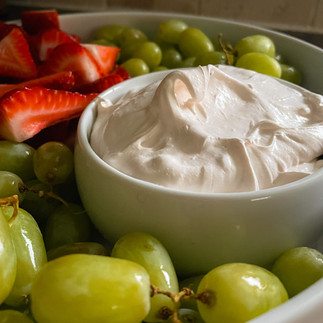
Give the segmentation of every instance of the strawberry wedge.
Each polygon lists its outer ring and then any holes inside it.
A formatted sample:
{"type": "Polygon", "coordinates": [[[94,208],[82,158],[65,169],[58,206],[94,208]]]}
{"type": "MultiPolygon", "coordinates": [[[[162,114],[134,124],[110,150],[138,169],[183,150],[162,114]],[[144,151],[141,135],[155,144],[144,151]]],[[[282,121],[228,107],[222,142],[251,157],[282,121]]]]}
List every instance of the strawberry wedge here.
{"type": "Polygon", "coordinates": [[[22,25],[25,31],[31,35],[35,35],[41,31],[53,28],[60,29],[60,26],[58,12],[55,10],[39,10],[35,11],[31,10],[29,11],[25,11],[21,13],[21,19],[22,25]]]}
{"type": "Polygon", "coordinates": [[[34,87],[32,88],[27,88],[10,93],[4,97],[0,102],[0,138],[10,140],[21,142],[31,138],[45,128],[63,121],[72,119],[80,116],[85,107],[98,95],[95,93],[84,95],[79,93],[59,90],[48,89],[41,87],[34,87]]]}
{"type": "Polygon", "coordinates": [[[79,39],[61,30],[52,28],[54,29],[49,29],[39,33],[33,38],[34,40],[34,44],[38,51],[38,54],[40,61],[45,61],[51,51],[56,47],[61,44],[66,43],[70,43],[79,42],[79,39]]]}
{"type": "Polygon", "coordinates": [[[113,69],[117,60],[120,50],[120,48],[116,47],[109,46],[105,46],[94,44],[81,44],[87,49],[88,49],[91,54],[94,58],[98,64],[102,72],[103,76],[105,76],[109,74],[113,69]]]}
{"type": "Polygon", "coordinates": [[[22,32],[19,28],[13,28],[0,42],[0,75],[8,76],[21,79],[28,79],[35,78],[38,73],[36,65],[31,55],[28,43],[22,32]]]}
{"type": "Polygon", "coordinates": [[[120,75],[116,74],[110,74],[95,81],[91,83],[83,85],[83,86],[77,89],[77,91],[84,94],[93,93],[100,93],[117,84],[125,80],[120,75]]]}
{"type": "Polygon", "coordinates": [[[86,48],[77,43],[65,43],[60,45],[59,45],[52,50],[48,58],[42,66],[41,65],[40,71],[41,75],[47,75],[63,71],[73,71],[75,78],[76,86],[80,86],[84,84],[93,82],[103,76],[103,75],[97,62],[86,48]]]}
{"type": "Polygon", "coordinates": [[[75,84],[75,79],[73,74],[70,70],[65,72],[61,72],[42,77],[19,83],[15,84],[0,84],[0,98],[7,93],[14,90],[22,89],[26,87],[44,87],[52,89],[63,90],[69,90],[73,88],[75,84]]]}
{"type": "Polygon", "coordinates": [[[1,21],[0,22],[0,40],[6,36],[11,30],[12,32],[12,29],[16,28],[20,28],[19,26],[15,24],[11,24],[5,23],[1,21]]]}

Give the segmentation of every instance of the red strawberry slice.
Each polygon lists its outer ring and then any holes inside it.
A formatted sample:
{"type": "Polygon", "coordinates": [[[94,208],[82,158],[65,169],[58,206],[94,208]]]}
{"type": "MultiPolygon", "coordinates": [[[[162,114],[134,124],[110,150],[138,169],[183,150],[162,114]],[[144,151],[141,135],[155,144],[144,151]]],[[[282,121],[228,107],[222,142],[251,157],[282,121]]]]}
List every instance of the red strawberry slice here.
{"type": "Polygon", "coordinates": [[[1,21],[0,22],[0,40],[6,36],[11,30],[15,28],[19,28],[18,25],[14,24],[11,24],[5,23],[1,21]]]}
{"type": "Polygon", "coordinates": [[[55,10],[42,10],[36,11],[30,10],[32,11],[25,11],[21,13],[21,20],[23,28],[26,32],[32,35],[35,35],[41,31],[53,28],[60,29],[60,25],[59,21],[58,12],[55,10]]]}
{"type": "Polygon", "coordinates": [[[47,75],[63,71],[72,71],[75,77],[76,87],[88,83],[90,83],[102,77],[101,71],[97,63],[92,56],[88,50],[84,47],[77,43],[65,43],[60,45],[59,45],[52,50],[48,58],[43,65],[40,70],[42,75],[47,75]]]}
{"type": "Polygon", "coordinates": [[[51,51],[56,47],[61,44],[66,43],[70,43],[79,42],[79,39],[61,30],[57,29],[49,29],[39,33],[35,36],[34,37],[34,44],[38,51],[38,54],[40,61],[45,61],[51,51]]]}
{"type": "Polygon", "coordinates": [[[130,75],[128,71],[124,68],[119,65],[116,65],[114,71],[114,73],[120,75],[123,79],[124,80],[130,79],[130,75]]]}
{"type": "Polygon", "coordinates": [[[63,90],[69,90],[73,88],[75,84],[75,79],[73,74],[71,71],[61,72],[38,78],[16,84],[0,84],[0,97],[9,92],[15,90],[22,89],[26,87],[43,87],[52,89],[63,90]]]}
{"type": "Polygon", "coordinates": [[[85,95],[73,92],[48,89],[40,87],[35,87],[18,90],[4,97],[0,103],[0,138],[21,142],[31,138],[43,129],[47,127],[72,118],[79,117],[84,109],[97,95],[96,93],[85,95]]]}
{"type": "Polygon", "coordinates": [[[93,44],[83,44],[84,47],[87,48],[94,58],[100,67],[102,72],[104,76],[109,74],[113,69],[117,60],[120,50],[120,48],[116,47],[109,46],[105,46],[93,44]]]}
{"type": "Polygon", "coordinates": [[[100,93],[113,86],[123,81],[123,78],[119,75],[115,74],[111,74],[107,76],[106,76],[95,81],[91,83],[83,85],[83,86],[77,89],[77,91],[84,94],[93,93],[100,93]]]}
{"type": "Polygon", "coordinates": [[[38,74],[37,70],[36,65],[31,55],[29,48],[28,42],[19,28],[13,28],[0,42],[0,75],[10,76],[11,77],[23,79],[28,79],[35,78],[38,74]]]}

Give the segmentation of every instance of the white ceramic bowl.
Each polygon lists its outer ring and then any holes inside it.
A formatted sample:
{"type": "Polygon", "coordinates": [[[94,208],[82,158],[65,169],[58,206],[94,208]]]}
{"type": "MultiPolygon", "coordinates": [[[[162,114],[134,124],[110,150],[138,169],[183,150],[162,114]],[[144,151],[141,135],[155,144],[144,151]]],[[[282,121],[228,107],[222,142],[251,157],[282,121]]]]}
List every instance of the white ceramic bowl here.
{"type": "MultiPolygon", "coordinates": [[[[167,189],[129,177],[113,169],[99,158],[90,147],[88,138],[96,113],[93,101],[82,115],[79,125],[77,145],[75,150],[76,172],[80,193],[84,204],[96,226],[112,243],[124,233],[135,230],[144,230],[156,235],[165,245],[169,251],[179,273],[188,274],[204,272],[219,264],[231,261],[246,261],[263,265],[268,263],[282,251],[293,246],[310,244],[322,234],[323,222],[323,198],[321,193],[323,185],[323,170],[296,182],[283,186],[258,192],[227,194],[193,194],[167,189]]],[[[262,33],[268,35],[275,41],[278,51],[287,57],[291,63],[299,67],[304,75],[304,87],[323,94],[323,83],[317,81],[323,73],[323,50],[299,40],[274,32],[255,27],[227,21],[201,17],[140,12],[113,12],[97,14],[67,15],[61,17],[62,28],[78,34],[84,39],[90,38],[98,27],[107,24],[122,24],[136,27],[153,35],[160,21],[169,18],[184,19],[188,24],[202,29],[208,34],[222,32],[226,39],[233,42],[248,34],[262,33]],[[79,23],[87,26],[86,33],[84,28],[80,28],[79,23]]],[[[157,73],[124,82],[103,93],[102,96],[114,100],[139,83],[144,85],[163,76],[165,73],[157,73]]]]}
{"type": "MultiPolygon", "coordinates": [[[[179,192],[134,179],[119,172],[102,161],[93,151],[88,140],[96,113],[94,101],[85,111],[80,120],[75,151],[75,165],[77,179],[82,200],[94,223],[107,239],[113,242],[126,232],[137,230],[147,231],[159,238],[169,251],[179,273],[188,274],[204,272],[218,264],[233,261],[243,261],[266,265],[284,250],[298,245],[308,245],[314,243],[323,232],[323,170],[296,182],[279,187],[258,192],[226,194],[199,194],[179,192]]],[[[246,35],[260,33],[270,36],[276,44],[278,51],[287,57],[290,63],[298,67],[304,74],[304,86],[312,91],[323,94],[323,83],[319,81],[323,74],[323,50],[295,38],[253,26],[211,18],[174,14],[142,12],[106,12],[60,16],[63,30],[78,34],[86,40],[92,38],[96,28],[106,24],[119,24],[137,27],[152,35],[156,32],[159,22],[168,18],[184,19],[188,24],[202,29],[208,34],[222,32],[227,39],[234,42],[246,35]]],[[[323,298],[323,279],[311,287],[283,305],[252,321],[256,323],[289,323],[321,322],[323,298]]],[[[161,77],[162,73],[156,73],[144,78],[133,79],[118,85],[100,95],[114,100],[140,81],[141,85],[161,77]]]]}
{"type": "MultiPolygon", "coordinates": [[[[136,230],[147,231],[161,240],[169,251],[178,272],[182,274],[194,274],[203,273],[222,263],[237,261],[241,261],[264,265],[268,264],[284,250],[299,245],[308,245],[320,236],[323,226],[323,200],[322,195],[323,169],[301,180],[282,186],[256,192],[213,194],[183,192],[166,188],[130,177],[110,166],[94,153],[89,143],[89,137],[93,122],[96,117],[96,103],[94,100],[86,109],[79,122],[75,159],[76,175],[82,201],[94,223],[109,240],[114,241],[127,232],[136,230]]],[[[157,80],[161,80],[169,71],[153,73],[126,81],[104,92],[100,96],[113,102],[134,87],[141,87],[157,80]]]]}

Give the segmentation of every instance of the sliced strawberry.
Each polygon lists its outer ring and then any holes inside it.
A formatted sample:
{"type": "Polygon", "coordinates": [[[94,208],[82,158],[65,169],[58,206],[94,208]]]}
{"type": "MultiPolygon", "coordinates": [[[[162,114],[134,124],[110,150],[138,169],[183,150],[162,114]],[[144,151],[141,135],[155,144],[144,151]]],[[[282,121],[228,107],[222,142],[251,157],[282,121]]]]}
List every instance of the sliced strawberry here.
{"type": "Polygon", "coordinates": [[[113,69],[116,63],[120,50],[120,48],[116,47],[99,45],[95,44],[83,44],[84,47],[87,48],[94,58],[100,67],[102,72],[104,76],[109,74],[113,69]]]}
{"type": "Polygon", "coordinates": [[[59,21],[58,12],[55,10],[42,10],[36,11],[30,10],[32,11],[25,11],[21,13],[21,19],[22,25],[25,31],[31,35],[35,35],[40,32],[49,29],[53,28],[60,29],[60,25],[59,21]]]}
{"type": "Polygon", "coordinates": [[[27,88],[13,92],[3,98],[0,103],[0,138],[21,142],[32,137],[45,128],[58,123],[62,121],[71,119],[80,116],[85,107],[98,95],[94,93],[86,95],[73,92],[48,89],[40,87],[35,87],[31,88],[27,88]]]}
{"type": "Polygon", "coordinates": [[[30,79],[36,77],[38,73],[37,70],[36,65],[31,55],[29,48],[28,42],[19,28],[13,28],[0,42],[0,75],[10,76],[11,77],[23,79],[30,79]]]}
{"type": "Polygon", "coordinates": [[[11,24],[5,23],[1,21],[0,22],[0,40],[6,36],[10,31],[11,33],[11,30],[15,28],[19,28],[18,25],[14,24],[11,24]]]}
{"type": "Polygon", "coordinates": [[[22,89],[26,87],[43,87],[52,89],[63,90],[69,90],[73,88],[75,84],[75,79],[73,74],[70,70],[65,72],[61,72],[42,77],[19,83],[15,84],[0,84],[0,98],[7,93],[14,90],[22,89]]]}
{"type": "Polygon", "coordinates": [[[123,79],[124,80],[130,79],[131,76],[130,75],[128,71],[124,68],[119,65],[116,65],[114,71],[114,73],[120,75],[123,79]]]}
{"type": "Polygon", "coordinates": [[[77,89],[77,91],[84,94],[93,93],[100,93],[104,91],[112,86],[117,84],[123,81],[123,78],[119,75],[115,74],[111,74],[107,76],[106,76],[95,81],[91,83],[83,85],[83,86],[77,89]]]}
{"type": "Polygon", "coordinates": [[[90,83],[102,77],[102,73],[97,63],[92,56],[88,50],[84,47],[77,43],[66,43],[56,46],[51,52],[48,58],[43,65],[40,70],[42,75],[47,75],[63,71],[73,71],[75,78],[76,86],[80,86],[87,83],[90,83]]]}
{"type": "Polygon", "coordinates": [[[38,51],[38,54],[40,61],[45,61],[51,51],[56,47],[61,44],[66,43],[70,43],[79,42],[79,39],[61,30],[57,29],[49,29],[39,33],[35,36],[34,37],[34,44],[38,51]]]}

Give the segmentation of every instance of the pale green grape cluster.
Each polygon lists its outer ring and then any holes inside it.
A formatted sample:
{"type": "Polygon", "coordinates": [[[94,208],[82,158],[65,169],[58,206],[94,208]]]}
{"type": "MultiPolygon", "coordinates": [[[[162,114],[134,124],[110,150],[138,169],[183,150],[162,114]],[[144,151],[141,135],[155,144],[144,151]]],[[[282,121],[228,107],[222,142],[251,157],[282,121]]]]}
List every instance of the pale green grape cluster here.
{"type": "Polygon", "coordinates": [[[164,20],[159,24],[157,32],[151,40],[143,31],[134,28],[117,25],[110,25],[104,26],[97,30],[96,39],[92,42],[104,45],[120,47],[120,54],[118,63],[126,69],[132,77],[145,74],[156,71],[167,69],[202,66],[210,64],[227,64],[251,70],[286,80],[297,84],[301,84],[301,74],[297,68],[288,64],[277,51],[274,42],[268,37],[264,35],[249,35],[239,40],[235,45],[223,40],[222,33],[207,35],[203,30],[190,26],[184,21],[176,19],[164,20]]]}
{"type": "MultiPolygon", "coordinates": [[[[0,141],[0,151],[3,157],[0,162],[0,304],[6,308],[13,309],[29,308],[29,297],[33,281],[42,267],[47,263],[47,251],[51,251],[51,257],[56,257],[60,254],[79,253],[87,251],[88,254],[107,254],[106,248],[102,244],[90,241],[93,228],[89,219],[80,202],[75,183],[73,166],[74,158],[72,151],[65,145],[59,142],[48,142],[36,148],[24,143],[19,143],[7,141],[0,141]],[[83,247],[76,246],[79,243],[84,243],[83,247]]],[[[15,317],[16,312],[6,312],[0,313],[5,318],[15,317]]]]}
{"type": "MultiPolygon", "coordinates": [[[[50,142],[34,148],[22,143],[0,142],[0,147],[9,149],[7,161],[0,165],[0,322],[35,322],[40,323],[55,322],[96,322],[133,323],[152,322],[213,323],[217,322],[228,323],[244,322],[256,317],[283,303],[323,277],[323,255],[316,250],[306,247],[292,249],[283,253],[269,270],[252,264],[242,263],[224,264],[216,267],[207,273],[183,279],[178,278],[171,258],[162,242],[152,235],[144,232],[131,232],[124,235],[111,246],[96,232],[80,202],[75,182],[73,168],[73,152],[62,143],[50,142]],[[18,160],[25,160],[28,166],[20,167],[18,160]],[[5,184],[8,179],[15,185],[5,184]]],[[[177,36],[169,39],[166,33],[165,40],[178,41],[177,36]]],[[[178,35],[186,26],[178,25],[178,35]]]]}

